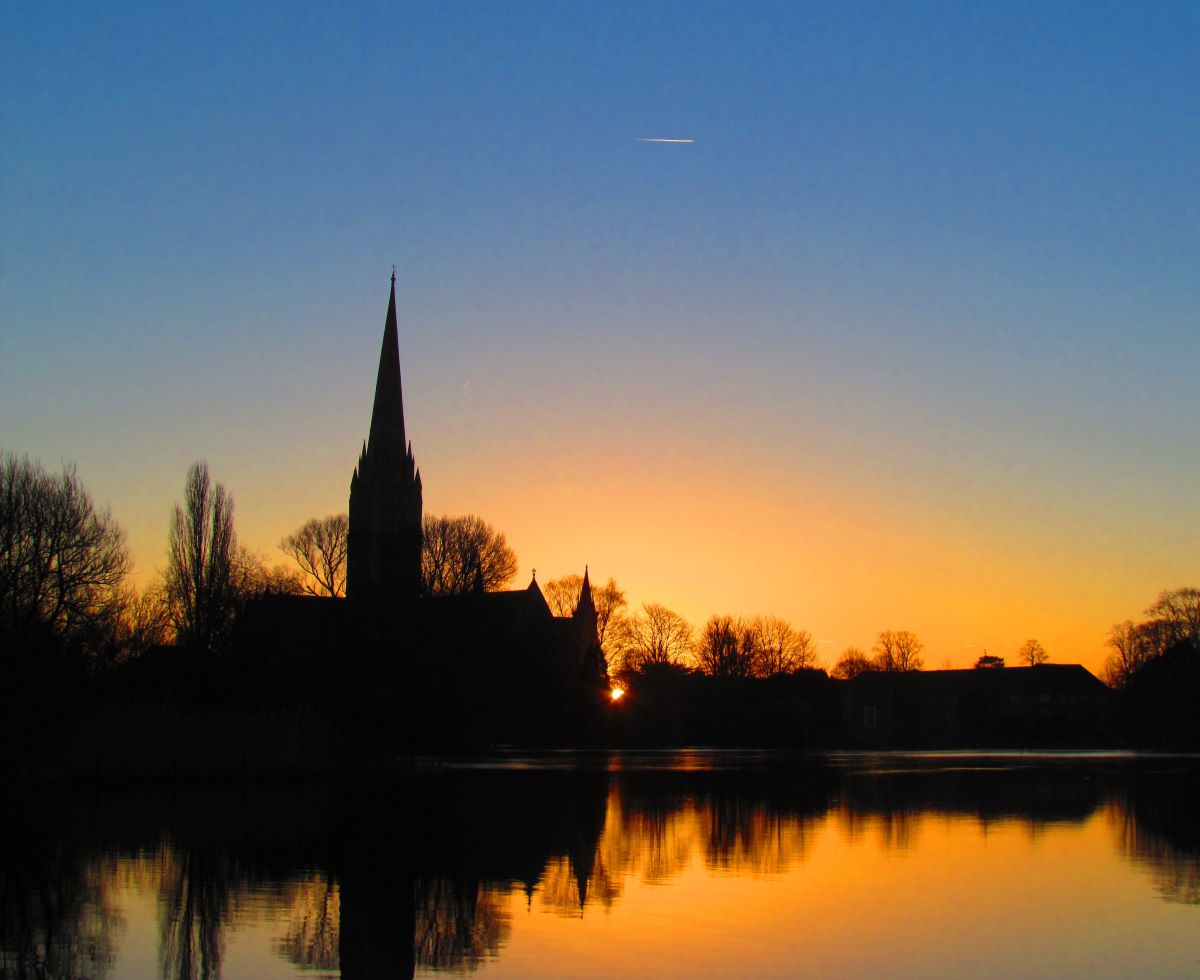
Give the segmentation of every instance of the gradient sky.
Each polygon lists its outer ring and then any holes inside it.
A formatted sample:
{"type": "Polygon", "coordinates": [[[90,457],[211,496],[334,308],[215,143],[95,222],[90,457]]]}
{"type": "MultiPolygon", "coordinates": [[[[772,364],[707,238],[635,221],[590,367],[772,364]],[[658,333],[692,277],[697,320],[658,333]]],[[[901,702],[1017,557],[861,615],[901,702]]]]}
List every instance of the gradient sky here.
{"type": "Polygon", "coordinates": [[[67,460],[125,527],[142,578],[164,564],[168,515],[192,460],[202,457],[234,496],[242,541],[280,561],[276,541],[308,517],[345,510],[350,475],[367,428],[391,265],[396,264],[407,419],[431,512],[477,512],[505,532],[522,561],[518,584],[582,570],[619,580],[633,602],[660,601],[699,623],[713,613],[775,613],[812,632],[829,664],[846,644],[869,647],[880,629],[912,629],[925,641],[927,666],[968,665],[984,650],[1012,658],[1024,638],[1039,637],[1054,660],[1100,667],[1108,626],[1139,614],[1161,589],[1200,584],[1200,7],[1194,4],[683,4],[481,4],[5,4],[0,20],[0,445],[56,467],[67,460]],[[693,144],[641,143],[638,137],[693,138],[693,144]]]}

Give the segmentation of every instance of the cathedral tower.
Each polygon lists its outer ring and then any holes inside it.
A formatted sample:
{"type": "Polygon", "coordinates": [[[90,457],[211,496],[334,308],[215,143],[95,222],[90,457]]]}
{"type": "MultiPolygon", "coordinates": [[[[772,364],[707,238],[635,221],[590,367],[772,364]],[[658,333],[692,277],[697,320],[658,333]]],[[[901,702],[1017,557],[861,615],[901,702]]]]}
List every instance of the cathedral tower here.
{"type": "Polygon", "coordinates": [[[395,276],[393,272],[369,434],[353,476],[350,489],[347,570],[347,597],[378,602],[400,602],[415,598],[421,593],[422,501],[421,477],[405,435],[396,314],[395,276]]]}

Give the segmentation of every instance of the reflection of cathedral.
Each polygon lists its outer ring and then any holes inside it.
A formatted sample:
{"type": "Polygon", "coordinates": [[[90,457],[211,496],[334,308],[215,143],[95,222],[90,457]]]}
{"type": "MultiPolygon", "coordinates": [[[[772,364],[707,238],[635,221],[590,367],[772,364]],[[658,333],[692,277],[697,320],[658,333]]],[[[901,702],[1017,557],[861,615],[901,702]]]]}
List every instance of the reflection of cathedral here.
{"type": "MultiPolygon", "coordinates": [[[[228,784],[186,784],[130,794],[97,786],[17,788],[0,885],[0,976],[106,976],[128,963],[123,954],[157,933],[159,975],[184,980],[239,974],[228,939],[233,932],[307,971],[339,972],[343,978],[412,977],[417,969],[468,972],[499,956],[518,934],[526,954],[537,942],[544,972],[569,976],[595,947],[575,927],[528,930],[528,909],[577,919],[626,904],[632,882],[697,885],[687,870],[702,865],[715,895],[727,888],[729,875],[769,881],[805,864],[813,842],[822,841],[820,863],[829,868],[829,826],[850,845],[854,868],[881,868],[871,853],[920,869],[923,850],[942,872],[947,839],[968,863],[974,838],[982,865],[965,864],[964,882],[995,873],[996,835],[1055,833],[1076,865],[1053,862],[1048,870],[1103,865],[1132,913],[1114,920],[1114,949],[1135,947],[1145,971],[1155,972],[1139,939],[1169,921],[1154,910],[1160,901],[1200,905],[1200,836],[1195,818],[1200,792],[1193,761],[1184,757],[1146,760],[1042,756],[997,768],[995,758],[910,756],[881,770],[875,755],[829,765],[777,760],[760,769],[670,770],[660,754],[645,757],[645,770],[627,756],[591,757],[594,770],[567,770],[556,754],[540,758],[546,769],[493,770],[439,765],[392,782],[228,784]],[[1125,859],[1133,887],[1123,886],[1109,849],[1125,859]],[[1113,834],[1094,833],[1096,814],[1104,814],[1113,834]],[[129,902],[131,889],[149,900],[129,902]]],[[[681,948],[660,926],[687,897],[661,889],[640,938],[609,961],[627,966],[612,975],[650,972],[640,957],[649,945],[681,948]]],[[[1016,883],[1046,864],[1043,847],[1012,849],[1016,883]]],[[[829,904],[832,922],[848,910],[854,935],[862,931],[861,903],[851,892],[829,904]]],[[[805,918],[770,915],[781,927],[775,942],[792,941],[805,918]]],[[[1108,892],[1074,918],[1084,923],[1113,904],[1108,892]]],[[[796,875],[801,893],[812,894],[812,875],[796,875]]],[[[734,974],[727,960],[714,959],[712,972],[734,974]]],[[[779,892],[772,882],[768,902],[777,909],[779,892]]],[[[1177,943],[1159,944],[1182,962],[1177,943]]],[[[698,764],[678,753],[667,764],[698,764]]],[[[1030,959],[1017,974],[1039,971],[1030,959]]],[[[644,917],[644,891],[634,913],[644,917]]]]}

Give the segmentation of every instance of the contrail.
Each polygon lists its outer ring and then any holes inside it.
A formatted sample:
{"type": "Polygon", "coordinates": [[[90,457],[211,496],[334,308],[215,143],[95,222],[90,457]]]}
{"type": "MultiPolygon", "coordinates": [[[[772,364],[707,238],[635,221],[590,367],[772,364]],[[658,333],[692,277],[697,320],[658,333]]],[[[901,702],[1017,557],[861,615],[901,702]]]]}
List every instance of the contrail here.
{"type": "Polygon", "coordinates": [[[640,137],[635,138],[637,141],[659,143],[683,143],[690,144],[696,141],[690,138],[646,138],[640,137]]]}

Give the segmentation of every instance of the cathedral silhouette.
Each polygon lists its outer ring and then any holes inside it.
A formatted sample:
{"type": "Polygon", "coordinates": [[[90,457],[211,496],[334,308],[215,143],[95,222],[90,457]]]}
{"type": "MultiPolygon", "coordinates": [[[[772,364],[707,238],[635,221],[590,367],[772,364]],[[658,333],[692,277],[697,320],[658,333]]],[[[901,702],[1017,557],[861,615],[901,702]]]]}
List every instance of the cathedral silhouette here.
{"type": "Polygon", "coordinates": [[[607,688],[607,671],[597,634],[597,619],[586,568],[579,597],[571,616],[554,616],[534,577],[525,589],[487,592],[478,573],[473,591],[455,595],[426,595],[421,574],[423,502],[422,479],[405,431],[394,274],[392,275],[368,438],[363,446],[350,484],[346,598],[278,596],[261,599],[243,614],[238,659],[254,665],[261,685],[302,698],[333,696],[366,707],[378,723],[380,715],[395,715],[401,738],[434,742],[562,739],[588,723],[607,688]]]}

